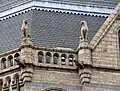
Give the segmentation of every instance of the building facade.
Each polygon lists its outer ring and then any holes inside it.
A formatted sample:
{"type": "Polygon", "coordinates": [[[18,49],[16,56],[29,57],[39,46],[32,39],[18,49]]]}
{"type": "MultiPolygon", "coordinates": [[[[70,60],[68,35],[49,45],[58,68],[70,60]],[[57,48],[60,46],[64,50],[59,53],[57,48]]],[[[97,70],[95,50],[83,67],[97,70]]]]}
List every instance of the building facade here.
{"type": "Polygon", "coordinates": [[[68,0],[0,0],[0,91],[119,91],[120,89],[120,42],[120,6],[119,1],[97,0],[91,0],[85,1],[81,0],[77,1],[73,0],[66,1],[68,0]]]}

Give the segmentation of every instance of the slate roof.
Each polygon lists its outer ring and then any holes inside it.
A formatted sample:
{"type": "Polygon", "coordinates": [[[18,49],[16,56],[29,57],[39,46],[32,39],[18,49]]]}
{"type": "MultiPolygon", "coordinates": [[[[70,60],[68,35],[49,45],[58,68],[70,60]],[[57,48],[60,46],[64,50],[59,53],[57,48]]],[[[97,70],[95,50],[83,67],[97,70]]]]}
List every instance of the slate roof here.
{"type": "Polygon", "coordinates": [[[88,22],[89,32],[89,37],[92,38],[98,30],[106,18],[104,17],[99,17],[84,15],[75,14],[58,12],[47,11],[37,10],[32,10],[23,14],[17,15],[13,17],[9,18],[5,20],[0,21],[0,53],[5,52],[9,50],[17,48],[20,46],[21,34],[21,28],[22,20],[26,19],[27,21],[28,19],[30,33],[31,35],[32,40],[35,45],[38,45],[46,47],[51,47],[49,48],[56,47],[62,47],[76,49],[78,46],[80,34],[80,22],[81,20],[85,20],[88,22]]]}

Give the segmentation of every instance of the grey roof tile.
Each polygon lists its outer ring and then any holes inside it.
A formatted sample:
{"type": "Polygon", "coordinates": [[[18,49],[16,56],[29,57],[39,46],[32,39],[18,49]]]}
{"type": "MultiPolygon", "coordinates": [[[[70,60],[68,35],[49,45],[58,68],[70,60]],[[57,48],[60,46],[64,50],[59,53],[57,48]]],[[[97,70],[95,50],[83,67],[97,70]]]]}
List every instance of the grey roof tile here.
{"type": "Polygon", "coordinates": [[[41,11],[36,10],[32,10],[30,11],[25,13],[2,21],[0,21],[0,53],[3,52],[13,49],[17,48],[20,46],[21,34],[21,28],[22,20],[26,19],[29,23],[29,27],[32,40],[35,45],[38,45],[46,47],[62,47],[76,49],[78,45],[79,41],[80,31],[80,22],[81,20],[85,20],[88,22],[89,32],[89,37],[92,38],[98,30],[106,18],[102,17],[89,16],[81,15],[70,14],[55,12],[41,11]]]}

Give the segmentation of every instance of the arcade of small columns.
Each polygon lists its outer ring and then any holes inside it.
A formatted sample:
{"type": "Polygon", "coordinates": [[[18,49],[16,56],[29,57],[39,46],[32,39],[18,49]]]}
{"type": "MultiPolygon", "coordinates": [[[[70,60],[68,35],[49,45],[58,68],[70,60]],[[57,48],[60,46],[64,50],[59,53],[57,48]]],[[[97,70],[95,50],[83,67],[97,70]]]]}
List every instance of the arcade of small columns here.
{"type": "MultiPolygon", "coordinates": [[[[69,68],[74,67],[76,68],[76,66],[74,62],[74,61],[76,58],[77,57],[75,53],[69,53],[53,51],[51,52],[52,51],[47,51],[41,50],[43,51],[38,50],[37,52],[36,50],[35,60],[36,60],[34,64],[38,66],[41,65],[43,65],[48,66],[45,64],[51,65],[56,67],[57,66],[58,68],[65,67],[69,68]]],[[[12,89],[12,85],[13,86],[17,87],[17,83],[19,84],[23,82],[23,79],[21,77],[20,71],[19,73],[15,73],[11,75],[12,74],[8,75],[4,76],[6,77],[0,77],[0,91],[2,91],[2,89],[12,89]]],[[[18,60],[22,59],[20,57],[20,53],[12,53],[14,54],[5,55],[5,56],[0,58],[0,69],[2,72],[3,73],[7,71],[5,70],[10,70],[10,68],[13,68],[13,70],[15,66],[16,66],[20,67],[17,64],[16,59],[20,59],[18,60]]]]}
{"type": "Polygon", "coordinates": [[[50,64],[57,65],[70,66],[75,66],[74,60],[76,59],[76,55],[75,54],[65,53],[50,52],[44,51],[38,51],[37,54],[37,58],[36,56],[37,59],[35,60],[38,60],[38,63],[43,64],[50,64]]]}
{"type": "MultiPolygon", "coordinates": [[[[22,79],[20,77],[20,73],[19,72],[15,72],[15,73],[9,75],[9,74],[5,76],[1,76],[0,79],[0,91],[3,91],[3,89],[7,91],[8,91],[13,88],[18,88],[18,84],[22,83],[22,79]]],[[[15,53],[15,54],[8,55],[4,57],[1,57],[0,60],[0,71],[1,69],[0,73],[1,75],[5,73],[8,73],[6,72],[12,70],[10,69],[15,69],[15,65],[17,67],[19,67],[16,62],[15,60],[17,60],[15,59],[20,57],[19,53],[15,53]]]]}

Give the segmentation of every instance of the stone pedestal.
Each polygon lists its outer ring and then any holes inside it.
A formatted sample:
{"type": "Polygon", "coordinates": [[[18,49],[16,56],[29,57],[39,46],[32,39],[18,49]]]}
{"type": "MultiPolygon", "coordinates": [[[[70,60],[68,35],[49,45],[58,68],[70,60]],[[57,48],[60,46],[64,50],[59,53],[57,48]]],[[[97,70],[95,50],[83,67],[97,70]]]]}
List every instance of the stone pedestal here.
{"type": "Polygon", "coordinates": [[[23,82],[27,82],[32,81],[33,73],[34,72],[33,70],[33,66],[35,63],[34,59],[35,61],[35,55],[34,57],[35,51],[33,48],[33,44],[31,40],[30,41],[30,37],[24,37],[22,38],[21,47],[21,53],[20,58],[22,63],[24,63],[24,67],[21,67],[21,76],[23,77],[21,77],[23,80],[23,82]]]}
{"type": "Polygon", "coordinates": [[[82,69],[81,67],[77,67],[80,69],[78,69],[79,71],[80,83],[83,84],[90,83],[91,75],[91,68],[92,64],[91,57],[91,50],[88,40],[81,40],[80,43],[78,50],[78,64],[79,62],[81,66],[82,64],[82,69]]]}

